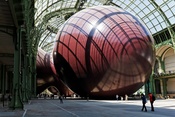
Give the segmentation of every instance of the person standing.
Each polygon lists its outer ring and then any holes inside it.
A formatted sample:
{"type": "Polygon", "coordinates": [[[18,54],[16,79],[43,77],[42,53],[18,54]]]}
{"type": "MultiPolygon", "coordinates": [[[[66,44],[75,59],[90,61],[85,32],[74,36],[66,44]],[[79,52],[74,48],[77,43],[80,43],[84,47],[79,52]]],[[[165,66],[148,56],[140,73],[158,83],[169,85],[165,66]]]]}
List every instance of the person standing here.
{"type": "Polygon", "coordinates": [[[60,103],[63,103],[63,100],[61,94],[59,97],[60,103]]]}
{"type": "Polygon", "coordinates": [[[142,112],[144,109],[146,113],[147,111],[146,105],[147,101],[145,96],[142,92],[141,96],[142,104],[143,104],[142,107],[142,112]]]}
{"type": "Polygon", "coordinates": [[[125,95],[125,99],[127,102],[128,98],[128,95],[126,93],[125,95]]]}
{"type": "Polygon", "coordinates": [[[119,96],[117,94],[116,96],[116,100],[118,100],[119,96]]]}
{"type": "Polygon", "coordinates": [[[151,106],[151,111],[154,111],[154,109],[153,102],[154,104],[153,94],[152,93],[148,93],[149,98],[151,106]]]}

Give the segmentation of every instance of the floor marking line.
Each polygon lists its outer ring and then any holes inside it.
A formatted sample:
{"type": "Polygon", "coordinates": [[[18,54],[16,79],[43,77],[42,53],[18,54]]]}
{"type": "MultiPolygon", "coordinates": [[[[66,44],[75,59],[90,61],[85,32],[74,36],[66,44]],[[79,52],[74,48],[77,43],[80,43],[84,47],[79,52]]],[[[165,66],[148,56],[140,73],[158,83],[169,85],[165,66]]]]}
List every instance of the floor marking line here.
{"type": "Polygon", "coordinates": [[[53,105],[54,105],[64,111],[65,111],[70,114],[74,115],[76,117],[81,117],[77,115],[76,114],[65,109],[55,104],[48,101],[50,103],[53,105]]]}
{"type": "Polygon", "coordinates": [[[26,117],[25,116],[27,112],[27,109],[26,108],[22,116],[22,117],[26,117]]]}

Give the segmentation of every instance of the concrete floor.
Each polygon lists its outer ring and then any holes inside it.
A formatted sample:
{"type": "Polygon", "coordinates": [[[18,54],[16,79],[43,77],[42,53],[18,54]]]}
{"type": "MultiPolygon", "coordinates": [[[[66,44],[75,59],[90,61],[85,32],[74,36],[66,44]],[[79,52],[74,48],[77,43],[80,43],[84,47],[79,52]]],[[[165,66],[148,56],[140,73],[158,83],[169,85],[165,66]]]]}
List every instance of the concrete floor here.
{"type": "Polygon", "coordinates": [[[150,104],[149,102],[146,104],[148,112],[142,112],[141,109],[142,105],[141,100],[135,100],[121,101],[111,100],[113,101],[107,100],[92,100],[86,101],[88,100],[73,99],[69,99],[63,100],[63,104],[62,105],[58,99],[33,99],[29,101],[29,103],[24,105],[24,110],[10,110],[6,107],[2,107],[2,103],[1,102],[0,113],[0,117],[175,117],[175,99],[157,100],[156,100],[154,104],[155,110],[154,112],[150,111],[150,104]]]}

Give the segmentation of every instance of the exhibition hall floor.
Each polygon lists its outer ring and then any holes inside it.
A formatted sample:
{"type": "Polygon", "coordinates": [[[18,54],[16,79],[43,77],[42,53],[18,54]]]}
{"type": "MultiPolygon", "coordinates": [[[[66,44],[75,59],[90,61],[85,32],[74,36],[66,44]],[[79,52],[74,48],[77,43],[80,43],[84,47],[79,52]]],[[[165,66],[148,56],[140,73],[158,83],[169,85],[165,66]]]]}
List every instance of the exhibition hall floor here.
{"type": "Polygon", "coordinates": [[[140,100],[116,101],[118,100],[91,100],[71,99],[64,99],[62,104],[58,99],[33,99],[29,101],[29,103],[24,105],[24,109],[22,110],[11,110],[7,108],[9,107],[2,107],[2,103],[0,106],[0,117],[174,117],[175,115],[175,99],[166,99],[161,100],[157,99],[154,104],[155,109],[154,113],[150,108],[150,104],[149,102],[146,104],[148,112],[141,111],[142,104],[140,100]]]}

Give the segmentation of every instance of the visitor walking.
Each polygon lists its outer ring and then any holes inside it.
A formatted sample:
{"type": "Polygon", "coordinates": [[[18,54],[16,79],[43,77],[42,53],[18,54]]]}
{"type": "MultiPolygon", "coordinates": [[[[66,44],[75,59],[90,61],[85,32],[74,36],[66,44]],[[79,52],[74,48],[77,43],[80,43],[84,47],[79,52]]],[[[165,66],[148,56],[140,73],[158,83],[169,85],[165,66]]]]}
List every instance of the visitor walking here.
{"type": "Polygon", "coordinates": [[[64,103],[63,102],[62,96],[59,96],[60,103],[64,103]]]}
{"type": "Polygon", "coordinates": [[[154,107],[153,104],[155,100],[155,96],[151,93],[148,94],[151,106],[151,111],[154,111],[154,107]]]}
{"type": "Polygon", "coordinates": [[[146,105],[147,101],[147,100],[144,94],[142,92],[141,97],[142,102],[143,106],[142,104],[142,110],[140,111],[144,111],[144,109],[146,113],[147,111],[146,105]]]}

